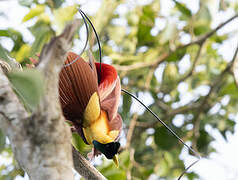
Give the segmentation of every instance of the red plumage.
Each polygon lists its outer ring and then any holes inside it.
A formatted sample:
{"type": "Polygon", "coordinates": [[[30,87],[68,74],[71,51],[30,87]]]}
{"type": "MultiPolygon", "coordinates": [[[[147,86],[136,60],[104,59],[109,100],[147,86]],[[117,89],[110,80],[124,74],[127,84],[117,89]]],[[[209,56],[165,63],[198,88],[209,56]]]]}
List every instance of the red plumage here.
{"type": "Polygon", "coordinates": [[[65,64],[66,66],[62,68],[59,77],[59,92],[61,105],[65,118],[73,123],[74,126],[85,142],[87,142],[83,134],[82,128],[83,114],[86,107],[88,103],[90,98],[94,92],[97,92],[99,96],[101,109],[107,112],[110,130],[121,130],[122,126],[122,120],[120,116],[117,112],[121,90],[120,81],[117,74],[115,68],[110,65],[102,63],[101,66],[101,74],[99,71],[100,67],[100,63],[94,63],[92,59],[88,62],[85,61],[80,57],[74,53],[70,52],[67,57],[65,64]],[[98,77],[99,72],[101,79],[98,86],[98,77]]]}

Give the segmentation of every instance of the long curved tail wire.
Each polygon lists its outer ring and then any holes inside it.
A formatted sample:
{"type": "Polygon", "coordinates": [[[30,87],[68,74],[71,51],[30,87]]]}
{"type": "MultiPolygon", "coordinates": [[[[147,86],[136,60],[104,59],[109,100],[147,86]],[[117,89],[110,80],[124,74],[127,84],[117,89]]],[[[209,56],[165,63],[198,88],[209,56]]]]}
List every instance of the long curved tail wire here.
{"type": "Polygon", "coordinates": [[[98,81],[100,84],[101,78],[101,70],[102,58],[101,47],[98,35],[95,28],[94,27],[92,23],[86,14],[80,9],[77,10],[79,11],[81,15],[85,15],[84,16],[87,20],[91,26],[93,30],[96,37],[99,49],[99,58],[100,66],[98,76],[98,81]]]}
{"type": "Polygon", "coordinates": [[[165,128],[173,134],[173,136],[174,136],[185,146],[199,159],[197,160],[190,165],[186,168],[185,169],[179,177],[178,180],[180,180],[182,177],[188,170],[189,169],[201,159],[201,156],[194,150],[186,144],[184,142],[173,130],[158,117],[155,113],[140,100],[134,95],[126,90],[122,89],[121,91],[129,95],[139,102],[142,106],[146,108],[146,110],[150,112],[165,128]]]}
{"type": "Polygon", "coordinates": [[[88,42],[89,32],[88,26],[85,18],[81,11],[79,11],[80,14],[84,22],[86,29],[86,41],[84,46],[83,49],[79,55],[76,59],[69,63],[64,65],[64,67],[70,66],[71,65],[77,61],[81,56],[85,50],[87,46],[88,42]]]}

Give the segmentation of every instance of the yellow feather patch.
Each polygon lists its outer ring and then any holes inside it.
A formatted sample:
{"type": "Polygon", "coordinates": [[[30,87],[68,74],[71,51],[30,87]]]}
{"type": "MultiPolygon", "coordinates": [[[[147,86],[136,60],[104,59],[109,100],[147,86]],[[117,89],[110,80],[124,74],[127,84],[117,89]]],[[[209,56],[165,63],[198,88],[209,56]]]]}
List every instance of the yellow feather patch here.
{"type": "Polygon", "coordinates": [[[109,130],[107,114],[105,111],[101,111],[101,115],[100,116],[97,120],[90,124],[90,126],[83,128],[83,132],[86,139],[89,144],[92,144],[92,141],[95,140],[99,142],[104,144],[112,142],[115,140],[119,133],[120,132],[115,130],[111,131],[109,130]]]}
{"type": "Polygon", "coordinates": [[[91,97],[85,109],[84,113],[84,117],[83,126],[85,127],[89,126],[95,121],[99,118],[100,114],[100,107],[99,98],[97,92],[95,92],[91,97]]]}

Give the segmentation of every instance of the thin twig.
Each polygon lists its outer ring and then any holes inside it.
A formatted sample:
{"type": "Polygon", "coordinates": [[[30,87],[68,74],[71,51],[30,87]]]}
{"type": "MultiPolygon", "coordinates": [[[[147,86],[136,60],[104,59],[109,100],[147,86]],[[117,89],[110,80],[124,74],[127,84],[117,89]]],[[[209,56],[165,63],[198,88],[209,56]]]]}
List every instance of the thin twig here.
{"type": "Polygon", "coordinates": [[[185,76],[178,80],[178,84],[179,83],[186,80],[188,78],[193,75],[195,68],[200,56],[203,44],[200,45],[194,60],[191,68],[190,69],[190,70],[185,76]]]}
{"type": "Polygon", "coordinates": [[[135,149],[134,148],[130,148],[129,152],[130,154],[130,162],[132,163],[130,163],[126,173],[127,177],[127,180],[131,180],[132,179],[131,170],[133,166],[135,163],[134,155],[135,151],[135,149]]]}
{"type": "Polygon", "coordinates": [[[229,23],[233,20],[238,17],[238,14],[236,14],[224,22],[219,25],[215,28],[206,34],[204,35],[200,38],[187,44],[177,47],[179,48],[183,48],[196,44],[200,45],[204,43],[204,41],[205,41],[213,35],[220,29],[225,26],[225,25],[229,23]]]}
{"type": "Polygon", "coordinates": [[[238,88],[238,60],[237,56],[238,52],[238,44],[234,55],[233,58],[234,64],[233,62],[232,72],[237,86],[238,88]]]}
{"type": "Polygon", "coordinates": [[[114,65],[115,68],[119,71],[129,71],[141,68],[154,66],[157,65],[158,65],[165,60],[166,60],[166,58],[171,54],[166,52],[159,56],[157,60],[153,62],[143,62],[130,65],[126,66],[118,65],[114,65]]]}
{"type": "Polygon", "coordinates": [[[131,143],[132,138],[135,126],[137,121],[138,115],[139,114],[135,113],[132,118],[130,122],[129,128],[127,134],[126,140],[127,140],[126,144],[126,148],[129,148],[131,143]]]}

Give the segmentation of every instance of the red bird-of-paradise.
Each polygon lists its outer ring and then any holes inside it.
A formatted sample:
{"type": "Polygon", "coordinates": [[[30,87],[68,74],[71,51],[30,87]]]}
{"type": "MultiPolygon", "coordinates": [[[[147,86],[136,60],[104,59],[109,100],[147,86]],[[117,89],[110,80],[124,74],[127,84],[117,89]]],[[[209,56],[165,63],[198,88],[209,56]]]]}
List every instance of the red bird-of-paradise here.
{"type": "MultiPolygon", "coordinates": [[[[85,143],[93,145],[93,149],[92,156],[102,153],[109,159],[112,159],[118,167],[118,160],[117,155],[120,145],[117,141],[119,137],[122,127],[122,120],[120,116],[117,112],[121,91],[129,95],[136,100],[143,106],[185,146],[199,159],[197,160],[185,169],[178,179],[180,179],[186,173],[188,169],[200,160],[199,154],[190,147],[184,143],[182,139],[178,137],[174,131],[166,124],[152,111],[135,96],[129,92],[121,88],[119,78],[115,69],[113,66],[101,63],[101,46],[95,29],[91,22],[84,12],[79,9],[79,11],[84,21],[87,32],[87,38],[88,38],[88,27],[86,21],[87,20],[91,26],[96,36],[97,42],[98,40],[100,63],[95,62],[91,54],[89,57],[89,61],[87,62],[77,54],[69,52],[66,60],[59,76],[59,93],[62,110],[65,118],[71,122],[78,133],[81,136],[85,143]]],[[[87,39],[83,51],[85,50],[87,43],[87,39]]]]}
{"type": "Polygon", "coordinates": [[[119,143],[115,141],[118,139],[122,126],[122,121],[121,117],[117,112],[121,90],[120,81],[116,71],[111,65],[96,63],[93,60],[92,55],[89,59],[89,63],[74,53],[69,52],[65,64],[60,73],[59,78],[59,92],[61,105],[65,118],[71,121],[77,131],[81,136],[86,144],[94,144],[94,155],[98,151],[104,154],[109,159],[113,159],[117,166],[118,164],[117,156],[115,156],[119,148],[119,143]],[[101,66],[100,81],[98,84],[98,74],[101,66]]]}

